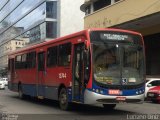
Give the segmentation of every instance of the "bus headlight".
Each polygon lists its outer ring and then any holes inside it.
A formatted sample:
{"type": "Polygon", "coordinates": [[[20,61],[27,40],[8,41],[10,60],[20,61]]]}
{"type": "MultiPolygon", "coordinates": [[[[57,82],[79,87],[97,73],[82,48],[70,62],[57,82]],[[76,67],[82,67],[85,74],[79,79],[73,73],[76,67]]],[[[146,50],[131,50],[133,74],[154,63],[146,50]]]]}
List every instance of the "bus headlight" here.
{"type": "Polygon", "coordinates": [[[104,93],[103,90],[100,90],[100,94],[103,94],[104,93]]]}
{"type": "Polygon", "coordinates": [[[140,89],[139,93],[141,94],[142,92],[140,89]]]}
{"type": "Polygon", "coordinates": [[[104,94],[104,90],[102,89],[93,89],[93,91],[100,94],[104,94]]]}
{"type": "Polygon", "coordinates": [[[139,94],[145,93],[144,92],[144,90],[142,89],[140,89],[136,91],[137,96],[139,94]]]}
{"type": "Polygon", "coordinates": [[[99,93],[99,89],[96,89],[96,92],[99,93]]]}

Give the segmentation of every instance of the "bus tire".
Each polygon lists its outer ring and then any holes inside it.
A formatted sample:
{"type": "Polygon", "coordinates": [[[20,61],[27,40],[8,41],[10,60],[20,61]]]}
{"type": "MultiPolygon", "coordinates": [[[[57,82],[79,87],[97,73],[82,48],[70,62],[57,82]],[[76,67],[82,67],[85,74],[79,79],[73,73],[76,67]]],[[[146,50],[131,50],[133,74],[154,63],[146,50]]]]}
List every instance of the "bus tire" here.
{"type": "Polygon", "coordinates": [[[59,95],[59,104],[61,109],[64,110],[68,110],[69,108],[68,97],[67,90],[65,88],[61,88],[59,95]]]}
{"type": "Polygon", "coordinates": [[[24,99],[24,94],[23,93],[21,83],[18,87],[18,96],[20,99],[24,99]]]}
{"type": "Polygon", "coordinates": [[[152,100],[153,103],[158,103],[158,100],[152,100]]]}
{"type": "Polygon", "coordinates": [[[116,104],[103,104],[104,109],[109,110],[113,110],[116,106],[116,104]]]}

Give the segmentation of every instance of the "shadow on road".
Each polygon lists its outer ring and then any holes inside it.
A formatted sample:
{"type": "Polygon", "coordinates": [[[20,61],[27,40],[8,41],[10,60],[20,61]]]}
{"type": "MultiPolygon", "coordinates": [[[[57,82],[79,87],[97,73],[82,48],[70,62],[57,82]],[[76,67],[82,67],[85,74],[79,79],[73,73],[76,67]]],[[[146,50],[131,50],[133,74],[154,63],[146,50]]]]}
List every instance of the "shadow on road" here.
{"type": "Polygon", "coordinates": [[[78,114],[89,115],[96,115],[94,116],[101,115],[122,115],[131,114],[135,114],[129,111],[120,110],[116,108],[112,110],[111,108],[111,110],[107,110],[102,107],[97,106],[93,106],[80,104],[72,104],[72,110],[71,111],[78,114]]]}
{"type": "MultiPolygon", "coordinates": [[[[93,106],[81,104],[77,104],[73,103],[72,105],[71,103],[71,109],[65,113],[73,114],[82,115],[90,115],[94,116],[95,114],[95,116],[100,115],[118,115],[116,116],[121,115],[134,114],[136,114],[132,112],[125,110],[127,111],[116,109],[116,108],[112,110],[107,110],[102,107],[98,106],[93,106]]],[[[46,100],[41,100],[33,98],[28,97],[24,99],[21,101],[29,102],[33,104],[39,105],[42,106],[47,106],[55,109],[56,110],[60,110],[59,106],[58,101],[51,100],[45,99],[46,100]]],[[[18,99],[21,100],[17,97],[19,96],[10,96],[15,99],[18,99]]]]}

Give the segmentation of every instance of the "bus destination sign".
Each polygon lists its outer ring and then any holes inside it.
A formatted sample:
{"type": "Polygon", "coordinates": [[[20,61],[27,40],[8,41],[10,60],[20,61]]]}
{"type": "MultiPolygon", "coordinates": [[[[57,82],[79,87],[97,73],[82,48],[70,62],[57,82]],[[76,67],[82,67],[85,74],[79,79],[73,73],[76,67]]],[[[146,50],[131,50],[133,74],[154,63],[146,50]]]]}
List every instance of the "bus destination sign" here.
{"type": "Polygon", "coordinates": [[[128,41],[129,36],[127,35],[114,34],[106,33],[101,33],[100,36],[101,39],[104,40],[117,40],[122,41],[127,40],[128,41]]]}

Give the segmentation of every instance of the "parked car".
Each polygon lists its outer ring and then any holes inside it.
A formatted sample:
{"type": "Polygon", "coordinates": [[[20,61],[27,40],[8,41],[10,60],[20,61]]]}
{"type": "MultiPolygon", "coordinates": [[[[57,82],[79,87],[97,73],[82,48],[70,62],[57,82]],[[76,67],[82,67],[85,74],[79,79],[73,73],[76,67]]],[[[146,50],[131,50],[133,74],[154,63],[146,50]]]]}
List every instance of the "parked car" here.
{"type": "Polygon", "coordinates": [[[147,99],[152,101],[153,102],[159,102],[160,104],[160,86],[155,86],[157,87],[154,87],[150,89],[149,90],[147,94],[147,99]]]}
{"type": "Polygon", "coordinates": [[[147,97],[147,93],[149,90],[150,89],[155,87],[156,86],[160,86],[160,78],[148,78],[146,79],[147,83],[146,81],[145,92],[145,99],[147,97]]]}
{"type": "Polygon", "coordinates": [[[6,86],[8,85],[8,78],[2,78],[2,82],[3,80],[6,86]]]}
{"type": "Polygon", "coordinates": [[[5,85],[4,81],[1,81],[0,79],[0,89],[5,89],[5,85]]]}

